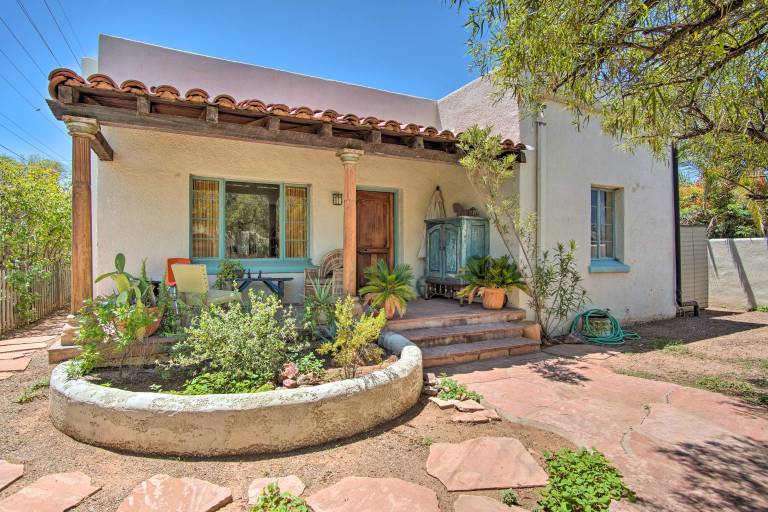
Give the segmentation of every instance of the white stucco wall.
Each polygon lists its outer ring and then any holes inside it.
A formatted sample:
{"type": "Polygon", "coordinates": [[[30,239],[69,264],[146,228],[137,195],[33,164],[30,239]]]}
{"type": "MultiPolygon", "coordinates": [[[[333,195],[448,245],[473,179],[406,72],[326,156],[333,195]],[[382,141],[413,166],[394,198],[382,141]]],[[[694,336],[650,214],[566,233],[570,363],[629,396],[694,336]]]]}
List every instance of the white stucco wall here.
{"type": "Polygon", "coordinates": [[[768,241],[764,238],[753,238],[749,239],[713,239],[708,241],[709,271],[709,304],[713,306],[720,306],[742,310],[746,310],[768,305],[768,241]]]}
{"type": "Polygon", "coordinates": [[[305,106],[315,109],[333,109],[342,114],[352,113],[361,116],[375,116],[386,120],[393,119],[402,123],[416,123],[441,129],[437,106],[434,100],[399,94],[351,84],[181,51],[100,34],[99,44],[98,69],[120,83],[127,79],[138,79],[149,87],[167,84],[176,87],[182,95],[191,88],[203,88],[213,97],[219,94],[229,94],[238,101],[246,99],[259,99],[267,103],[281,103],[293,107],[305,106]]]}
{"type": "MultiPolygon", "coordinates": [[[[96,218],[95,251],[95,275],[112,270],[114,254],[121,251],[126,255],[129,271],[137,271],[142,258],[147,257],[147,269],[152,278],[161,279],[167,258],[189,256],[189,190],[190,176],[222,177],[230,179],[310,184],[311,257],[317,263],[326,252],[342,247],[343,227],[343,207],[332,205],[332,193],[343,191],[343,168],[334,151],[300,148],[104,126],[104,134],[114,149],[115,159],[111,162],[99,162],[95,185],[94,211],[96,218]]],[[[417,277],[423,274],[423,261],[416,257],[423,235],[425,211],[434,188],[440,185],[450,214],[450,205],[455,202],[480,208],[481,202],[474,196],[462,168],[457,165],[365,155],[360,161],[358,171],[358,186],[395,189],[398,194],[400,245],[397,250],[398,259],[413,266],[417,277]]],[[[290,274],[297,279],[287,284],[287,300],[299,303],[303,289],[303,274],[290,274]]],[[[493,232],[491,243],[494,254],[501,254],[499,238],[493,232]]],[[[97,292],[102,293],[110,289],[109,283],[97,285],[97,292]]]]}

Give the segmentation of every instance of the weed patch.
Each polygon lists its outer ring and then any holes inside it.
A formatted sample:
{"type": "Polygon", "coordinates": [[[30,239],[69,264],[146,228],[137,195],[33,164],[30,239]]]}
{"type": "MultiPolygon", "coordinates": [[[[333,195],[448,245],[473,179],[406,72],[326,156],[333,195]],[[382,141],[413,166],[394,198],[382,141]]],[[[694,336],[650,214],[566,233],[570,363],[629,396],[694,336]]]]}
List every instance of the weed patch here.
{"type": "Polygon", "coordinates": [[[446,400],[464,400],[469,399],[478,401],[482,399],[482,395],[468,389],[463,385],[452,379],[448,378],[446,374],[441,374],[439,379],[441,390],[437,397],[446,400]]]}
{"type": "Polygon", "coordinates": [[[29,386],[23,389],[14,401],[13,403],[22,404],[30,402],[39,395],[39,392],[49,386],[49,379],[42,379],[35,382],[29,386]]]}

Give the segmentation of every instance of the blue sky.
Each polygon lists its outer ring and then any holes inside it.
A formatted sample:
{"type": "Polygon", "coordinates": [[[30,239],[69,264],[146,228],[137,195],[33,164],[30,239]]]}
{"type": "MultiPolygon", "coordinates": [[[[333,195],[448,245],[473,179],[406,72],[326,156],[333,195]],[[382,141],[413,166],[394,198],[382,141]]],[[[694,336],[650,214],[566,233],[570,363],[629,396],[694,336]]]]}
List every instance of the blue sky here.
{"type": "MultiPolygon", "coordinates": [[[[0,144],[26,157],[35,154],[68,160],[71,148],[62,123],[54,120],[43,100],[48,97],[46,74],[55,67],[64,66],[79,72],[79,64],[73,56],[96,56],[98,35],[103,33],[204,54],[430,98],[440,98],[477,76],[466,51],[467,30],[463,27],[463,15],[442,0],[418,0],[358,1],[336,0],[225,1],[167,0],[141,4],[111,0],[0,0],[0,15],[33,58],[28,56],[5,25],[0,24],[0,98],[0,144]],[[41,39],[18,4],[24,7],[45,40],[41,39]],[[66,37],[62,37],[57,22],[66,37]]],[[[0,155],[10,153],[0,146],[0,155]]]]}

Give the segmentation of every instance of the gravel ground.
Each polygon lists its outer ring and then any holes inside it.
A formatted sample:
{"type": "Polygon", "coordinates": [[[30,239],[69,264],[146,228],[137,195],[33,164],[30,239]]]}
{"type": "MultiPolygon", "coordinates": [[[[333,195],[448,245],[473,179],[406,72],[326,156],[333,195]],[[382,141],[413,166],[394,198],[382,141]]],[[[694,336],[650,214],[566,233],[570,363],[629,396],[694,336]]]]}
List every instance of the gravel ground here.
{"type": "Polygon", "coordinates": [[[670,381],[741,397],[753,403],[768,406],[768,312],[732,312],[724,310],[706,310],[698,317],[689,317],[642,324],[633,328],[642,336],[642,340],[630,342],[621,349],[619,354],[599,362],[619,372],[657,380],[670,381]]]}
{"type": "MultiPolygon", "coordinates": [[[[450,422],[450,412],[441,410],[424,400],[401,418],[367,433],[336,443],[284,454],[214,459],[163,458],[132,455],[95,447],[77,442],[56,430],[49,421],[46,392],[25,405],[12,402],[23,389],[48,376],[51,370],[44,351],[36,353],[26,371],[0,383],[0,458],[25,465],[25,476],[1,492],[0,498],[7,496],[40,477],[49,473],[79,470],[90,476],[103,489],[74,509],[78,511],[112,512],[137,483],[157,473],[201,478],[231,488],[236,501],[222,510],[237,511],[246,509],[247,487],[252,478],[296,474],[306,483],[308,495],[347,476],[397,477],[429,487],[436,491],[442,510],[452,510],[451,505],[460,493],[448,493],[440,482],[426,473],[425,464],[431,442],[457,442],[481,436],[508,436],[518,438],[542,464],[542,453],[573,445],[556,434],[503,421],[480,425],[458,425],[450,422]]],[[[35,327],[37,335],[56,332],[64,320],[60,318],[35,327]]],[[[533,509],[536,494],[534,490],[524,490],[519,493],[526,508],[533,509]]],[[[498,490],[477,493],[498,498],[498,490]]]]}

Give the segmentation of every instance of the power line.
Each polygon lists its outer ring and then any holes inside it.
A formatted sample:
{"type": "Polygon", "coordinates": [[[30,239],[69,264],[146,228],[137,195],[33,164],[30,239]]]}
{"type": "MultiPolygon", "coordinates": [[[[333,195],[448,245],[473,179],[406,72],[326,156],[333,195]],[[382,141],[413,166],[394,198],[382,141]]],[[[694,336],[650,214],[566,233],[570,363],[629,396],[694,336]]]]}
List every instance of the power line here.
{"type": "Polygon", "coordinates": [[[26,47],[16,35],[1,15],[0,20],[16,41],[43,76],[47,78],[47,74],[42,68],[36,60],[27,49],[26,47]]]}
{"type": "Polygon", "coordinates": [[[20,0],[16,0],[16,2],[40,38],[59,67],[63,67],[61,63],[56,56],[45,38],[24,6],[20,0]]]}
{"type": "Polygon", "coordinates": [[[4,51],[0,47],[0,53],[8,60],[11,65],[24,79],[30,86],[41,98],[45,99],[45,97],[37,90],[37,86],[31,82],[31,81],[25,74],[4,51]]]}
{"type": "Polygon", "coordinates": [[[18,128],[19,130],[23,132],[29,137],[37,142],[47,149],[54,155],[58,157],[62,160],[66,162],[66,158],[49,146],[44,142],[15,122],[12,118],[1,112],[0,111],[0,116],[1,116],[18,128]]]}
{"type": "Polygon", "coordinates": [[[56,0],[58,5],[69,28],[82,54],[84,57],[86,53],[83,46],[80,41],[76,31],[75,30],[60,0],[56,0]]]}
{"type": "Polygon", "coordinates": [[[7,151],[15,155],[24,162],[26,162],[26,159],[20,154],[12,150],[6,146],[0,143],[0,147],[4,148],[7,151]]]}
{"type": "Polygon", "coordinates": [[[59,126],[54,123],[42,112],[40,108],[35,106],[33,102],[30,100],[1,73],[0,74],[0,78],[4,81],[25,101],[37,112],[50,124],[58,131],[67,137],[67,134],[59,126]]]}
{"type": "Polygon", "coordinates": [[[79,60],[74,51],[61,27],[58,22],[55,16],[48,3],[47,0],[43,0],[45,6],[54,22],[73,58],[76,64],[79,66],[79,60]]]}
{"type": "Polygon", "coordinates": [[[0,127],[6,130],[24,143],[30,146],[48,158],[55,161],[59,160],[48,153],[48,152],[43,150],[39,147],[28,140],[21,136],[13,130],[7,127],[7,126],[0,122],[0,127]]]}

